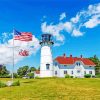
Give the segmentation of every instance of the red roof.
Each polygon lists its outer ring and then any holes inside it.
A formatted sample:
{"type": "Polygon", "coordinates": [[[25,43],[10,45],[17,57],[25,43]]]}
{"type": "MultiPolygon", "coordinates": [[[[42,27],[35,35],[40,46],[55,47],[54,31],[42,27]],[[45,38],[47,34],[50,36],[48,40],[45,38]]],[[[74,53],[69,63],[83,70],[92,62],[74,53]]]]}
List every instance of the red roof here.
{"type": "Polygon", "coordinates": [[[83,58],[71,57],[73,56],[70,57],[60,56],[55,59],[59,64],[67,64],[65,65],[69,64],[67,65],[73,64],[77,61],[81,61],[85,64],[84,65],[96,66],[95,65],[92,61],[87,58],[83,58]]]}
{"type": "Polygon", "coordinates": [[[40,71],[38,70],[34,72],[37,74],[40,74],[40,71]]]}

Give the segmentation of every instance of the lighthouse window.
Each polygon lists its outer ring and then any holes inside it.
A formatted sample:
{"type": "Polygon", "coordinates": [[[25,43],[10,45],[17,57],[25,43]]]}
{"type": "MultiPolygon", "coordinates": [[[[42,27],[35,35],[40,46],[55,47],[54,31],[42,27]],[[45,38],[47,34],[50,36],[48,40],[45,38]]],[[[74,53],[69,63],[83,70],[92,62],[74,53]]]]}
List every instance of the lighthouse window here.
{"type": "Polygon", "coordinates": [[[46,36],[42,36],[42,40],[45,41],[49,41],[50,40],[50,36],[48,35],[44,35],[46,36]]]}
{"type": "Polygon", "coordinates": [[[50,64],[46,64],[46,69],[49,70],[50,64]]]}
{"type": "Polygon", "coordinates": [[[57,71],[55,71],[55,75],[57,75],[57,71]]]}
{"type": "Polygon", "coordinates": [[[64,74],[67,74],[67,71],[65,69],[64,74]]]}
{"type": "Polygon", "coordinates": [[[71,74],[73,74],[73,71],[71,71],[71,74]]]}

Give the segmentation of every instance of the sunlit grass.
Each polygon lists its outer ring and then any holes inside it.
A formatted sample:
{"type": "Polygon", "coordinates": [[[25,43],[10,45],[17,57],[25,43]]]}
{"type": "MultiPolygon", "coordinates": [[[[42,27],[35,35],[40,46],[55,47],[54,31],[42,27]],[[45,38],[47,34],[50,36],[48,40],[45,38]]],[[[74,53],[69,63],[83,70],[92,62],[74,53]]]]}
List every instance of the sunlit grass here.
{"type": "MultiPolygon", "coordinates": [[[[100,79],[79,79],[75,78],[71,79],[59,78],[49,78],[45,79],[14,79],[20,81],[21,85],[19,86],[10,87],[0,88],[0,100],[100,100],[100,79]]],[[[9,81],[9,79],[0,79],[0,80],[4,82],[9,81]]]]}

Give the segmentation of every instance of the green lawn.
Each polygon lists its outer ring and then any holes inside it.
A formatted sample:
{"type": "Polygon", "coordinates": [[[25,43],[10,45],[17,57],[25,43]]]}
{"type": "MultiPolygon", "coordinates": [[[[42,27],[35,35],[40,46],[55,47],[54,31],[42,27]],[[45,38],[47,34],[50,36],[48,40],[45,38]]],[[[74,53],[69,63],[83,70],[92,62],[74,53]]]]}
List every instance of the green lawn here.
{"type": "MultiPolygon", "coordinates": [[[[20,86],[10,87],[0,88],[0,100],[100,100],[100,80],[99,78],[95,79],[82,79],[72,78],[68,79],[62,78],[49,78],[47,79],[18,79],[16,80],[20,80],[21,85],[20,86]]],[[[0,79],[0,80],[4,82],[4,81],[8,81],[10,79],[0,79]]]]}

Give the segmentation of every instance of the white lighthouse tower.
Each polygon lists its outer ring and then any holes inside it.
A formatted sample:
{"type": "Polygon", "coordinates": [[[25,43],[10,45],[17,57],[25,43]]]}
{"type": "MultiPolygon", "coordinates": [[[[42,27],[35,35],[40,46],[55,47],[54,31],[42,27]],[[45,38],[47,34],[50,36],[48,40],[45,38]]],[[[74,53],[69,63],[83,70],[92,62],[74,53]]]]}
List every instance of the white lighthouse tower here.
{"type": "Polygon", "coordinates": [[[40,66],[40,77],[52,77],[53,75],[53,60],[52,56],[51,47],[54,43],[52,40],[52,35],[50,34],[42,34],[40,43],[41,47],[41,53],[40,66]]]}

